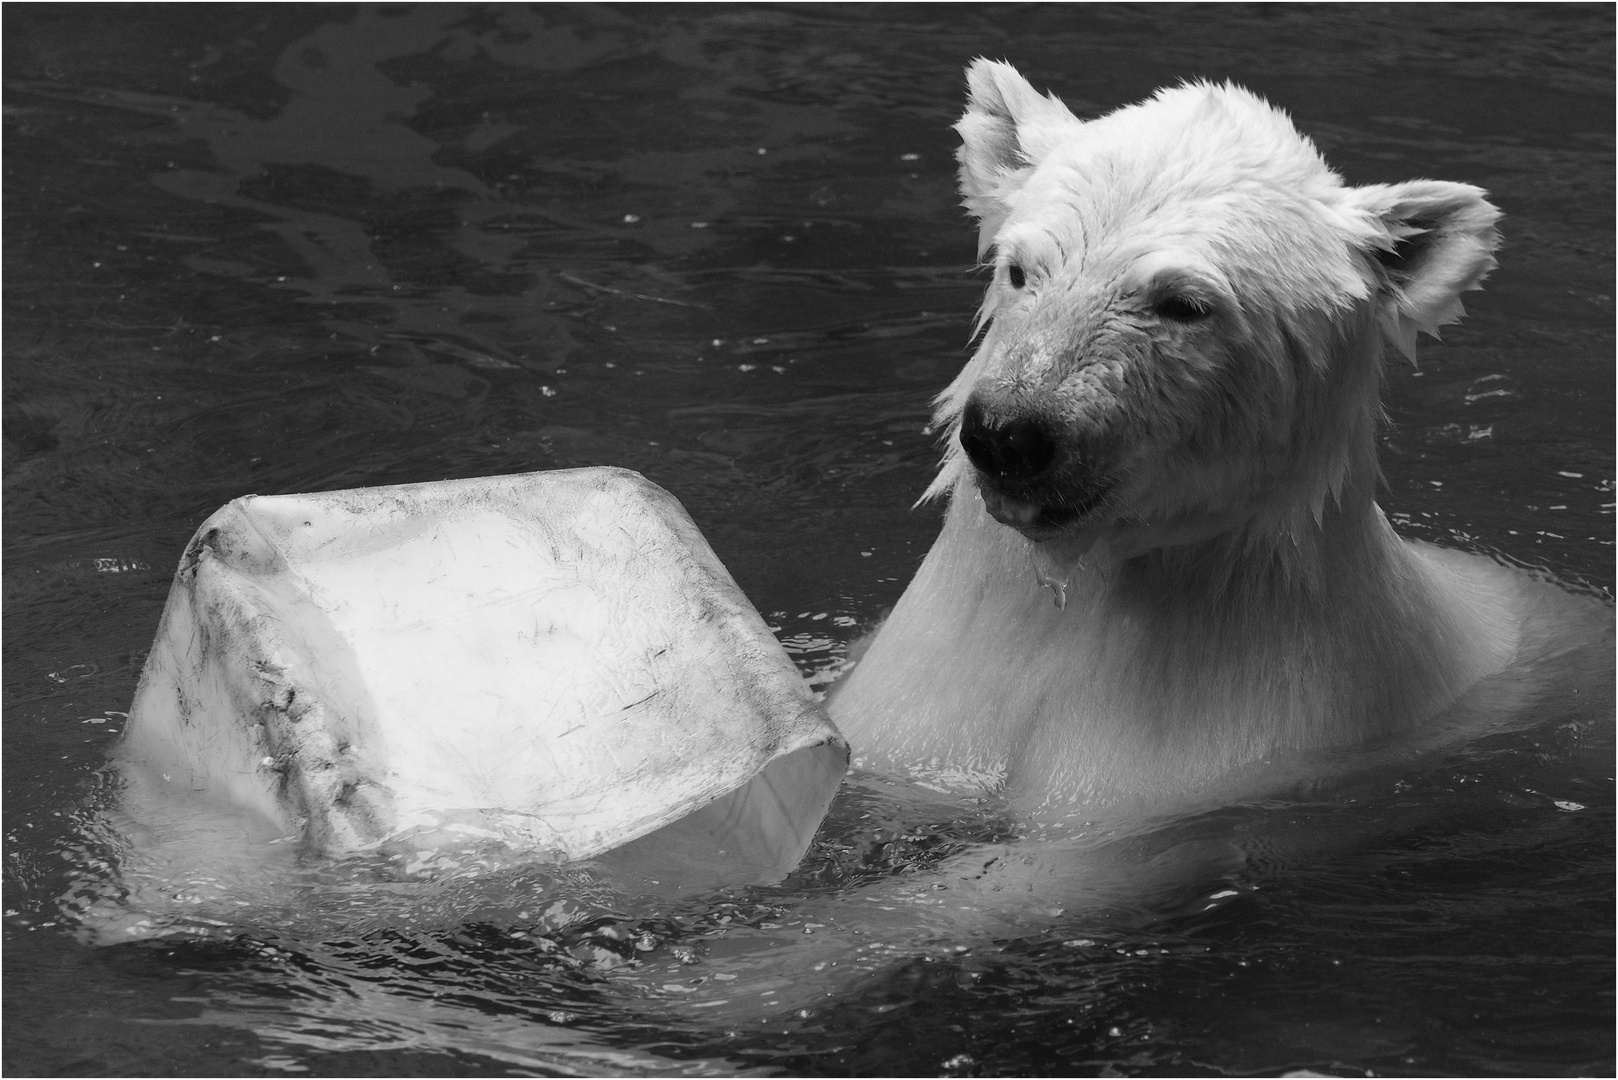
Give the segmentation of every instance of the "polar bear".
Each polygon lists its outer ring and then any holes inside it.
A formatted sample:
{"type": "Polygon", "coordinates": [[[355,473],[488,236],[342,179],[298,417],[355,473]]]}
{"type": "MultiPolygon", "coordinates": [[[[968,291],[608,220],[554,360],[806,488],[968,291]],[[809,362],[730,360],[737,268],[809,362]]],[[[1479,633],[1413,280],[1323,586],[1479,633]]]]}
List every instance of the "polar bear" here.
{"type": "Polygon", "coordinates": [[[1460,298],[1493,268],[1498,212],[1475,186],[1439,181],[1348,187],[1281,112],[1234,84],[1187,83],[1088,122],[1036,90],[1009,65],[980,59],[968,68],[969,104],[960,122],[959,183],[993,277],[978,317],[979,348],[937,402],[937,421],[949,431],[947,456],[928,494],[951,499],[942,533],[894,610],[829,704],[864,768],[908,775],[930,785],[1002,789],[1021,812],[1059,820],[1163,812],[1260,788],[1275,760],[1431,730],[1469,689],[1510,666],[1552,588],[1483,558],[1400,540],[1376,503],[1380,383],[1388,346],[1414,361],[1415,338],[1463,315],[1460,298]]]}

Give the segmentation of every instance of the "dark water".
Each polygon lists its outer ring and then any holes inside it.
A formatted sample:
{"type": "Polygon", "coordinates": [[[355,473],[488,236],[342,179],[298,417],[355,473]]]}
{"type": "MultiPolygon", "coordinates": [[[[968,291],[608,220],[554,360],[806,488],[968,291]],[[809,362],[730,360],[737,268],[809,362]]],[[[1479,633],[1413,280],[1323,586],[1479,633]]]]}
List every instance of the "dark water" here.
{"type": "Polygon", "coordinates": [[[505,871],[410,886],[393,905],[334,870],[285,906],[199,935],[85,945],[72,898],[121,889],[122,839],[96,831],[104,753],[121,724],[181,546],[202,517],[233,497],[597,464],[634,467],[677,494],[808,673],[821,677],[897,597],[937,529],[937,509],[908,510],[937,461],[926,403],[960,365],[980,283],[951,173],[963,65],[977,54],[1008,58],[1079,110],[1103,110],[1185,76],[1232,77],[1284,105],[1352,183],[1434,177],[1482,184],[1507,214],[1501,265],[1463,323],[1390,379],[1385,507],[1407,534],[1500,554],[1601,591],[1613,587],[1613,19],[1611,7],[395,7],[6,5],[4,548],[5,1070],[11,1074],[487,1074],[752,1071],[803,1074],[1612,1074],[1613,789],[1610,704],[1555,708],[1532,730],[1494,737],[1379,786],[1227,812],[1238,834],[1356,837],[1315,858],[1266,858],[1135,904],[979,934],[859,904],[1005,828],[992,814],[934,819],[869,785],[848,791],[803,870],[784,885],[667,904],[617,895],[590,874],[505,871]],[[801,947],[814,930],[843,942],[822,962],[801,947]],[[705,1007],[730,982],[753,1001],[705,1007]]]}

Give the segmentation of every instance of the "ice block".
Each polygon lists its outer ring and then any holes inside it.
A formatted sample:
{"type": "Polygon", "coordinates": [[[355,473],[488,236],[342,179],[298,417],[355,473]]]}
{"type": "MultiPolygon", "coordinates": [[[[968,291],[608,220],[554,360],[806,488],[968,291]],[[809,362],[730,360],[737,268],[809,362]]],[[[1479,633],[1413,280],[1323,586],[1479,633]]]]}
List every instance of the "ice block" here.
{"type": "Polygon", "coordinates": [[[319,852],[340,855],[390,845],[427,847],[491,840],[558,861],[594,857],[642,838],[642,850],[754,867],[754,878],[780,877],[800,860],[846,769],[848,748],[776,640],[675,498],[635,472],[592,468],[308,494],[239,498],[205,520],[185,550],[134,699],[119,758],[169,790],[227,803],[263,815],[319,852]]]}

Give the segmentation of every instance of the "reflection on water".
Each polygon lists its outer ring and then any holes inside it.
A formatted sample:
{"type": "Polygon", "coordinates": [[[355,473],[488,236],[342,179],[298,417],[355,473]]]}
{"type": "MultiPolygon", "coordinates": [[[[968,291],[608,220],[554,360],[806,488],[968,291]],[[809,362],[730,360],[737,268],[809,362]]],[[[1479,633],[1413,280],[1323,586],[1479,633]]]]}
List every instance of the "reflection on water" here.
{"type": "Polygon", "coordinates": [[[324,865],[188,807],[129,824],[96,772],[121,725],[181,545],[201,518],[232,497],[593,464],[635,467],[678,495],[805,671],[822,680],[898,595],[937,528],[935,510],[908,511],[937,458],[926,403],[960,364],[979,282],[951,173],[963,64],[977,54],[1004,56],[1080,110],[1100,111],[1185,76],[1234,77],[1284,104],[1353,183],[1431,176],[1480,183],[1507,212],[1502,265],[1463,323],[1390,378],[1386,508],[1406,534],[1499,553],[1603,590],[1612,587],[1611,11],[1601,8],[1344,9],[912,8],[101,8],[7,8],[5,483],[6,1067],[16,1073],[501,1072],[1075,1073],[1164,1071],[1589,1072],[1611,1068],[1611,701],[1542,700],[1536,727],[1273,805],[1234,808],[1126,836],[1085,838],[1071,861],[1029,859],[997,807],[938,804],[867,777],[846,789],[807,863],[780,887],[671,898],[608,867],[533,868],[474,851],[435,866],[383,859],[324,865]],[[89,927],[113,936],[159,913],[112,949],[79,943],[89,927]]]}

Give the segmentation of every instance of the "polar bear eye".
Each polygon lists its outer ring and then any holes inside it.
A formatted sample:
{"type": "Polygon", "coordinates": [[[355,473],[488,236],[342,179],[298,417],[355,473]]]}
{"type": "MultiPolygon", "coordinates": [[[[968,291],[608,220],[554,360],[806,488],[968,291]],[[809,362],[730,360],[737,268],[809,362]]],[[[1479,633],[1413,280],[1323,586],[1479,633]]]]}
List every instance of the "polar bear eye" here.
{"type": "Polygon", "coordinates": [[[1012,263],[1008,265],[1008,278],[1011,284],[1014,289],[1022,289],[1026,284],[1026,276],[1024,270],[1019,264],[1012,263]]]}
{"type": "Polygon", "coordinates": [[[1186,323],[1200,321],[1213,313],[1211,307],[1203,301],[1187,295],[1170,294],[1157,301],[1152,308],[1159,317],[1172,321],[1186,323]]]}

